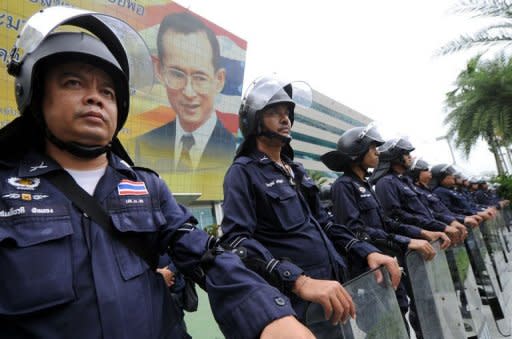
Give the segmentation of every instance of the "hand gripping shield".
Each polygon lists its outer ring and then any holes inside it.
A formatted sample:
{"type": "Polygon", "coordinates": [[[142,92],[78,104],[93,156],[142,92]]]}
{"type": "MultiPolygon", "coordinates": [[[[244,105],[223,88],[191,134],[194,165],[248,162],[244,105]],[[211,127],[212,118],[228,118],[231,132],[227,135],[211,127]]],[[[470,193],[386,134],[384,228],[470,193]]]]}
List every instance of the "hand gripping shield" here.
{"type": "Polygon", "coordinates": [[[368,339],[372,338],[377,339],[404,339],[409,338],[404,324],[394,289],[392,287],[389,275],[385,268],[381,267],[371,271],[367,272],[349,281],[343,285],[352,298],[356,308],[356,320],[351,319],[345,324],[339,325],[337,331],[333,331],[319,335],[315,333],[316,325],[325,321],[324,309],[318,304],[311,303],[307,310],[306,317],[306,326],[312,329],[317,337],[323,339],[332,338],[355,339],[363,338],[368,339]],[[382,283],[377,283],[375,274],[378,269],[383,277],[382,283]]]}

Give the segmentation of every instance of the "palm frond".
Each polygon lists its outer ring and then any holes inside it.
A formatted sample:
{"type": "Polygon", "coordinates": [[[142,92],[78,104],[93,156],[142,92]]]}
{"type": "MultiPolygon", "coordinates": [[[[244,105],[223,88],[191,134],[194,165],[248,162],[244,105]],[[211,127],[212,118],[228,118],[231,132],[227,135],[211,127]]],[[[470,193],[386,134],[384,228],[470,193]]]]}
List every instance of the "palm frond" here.
{"type": "Polygon", "coordinates": [[[453,7],[449,12],[455,14],[470,14],[470,16],[474,18],[481,17],[512,17],[512,2],[507,0],[462,0],[453,7]]]}
{"type": "Polygon", "coordinates": [[[488,35],[482,32],[478,32],[481,34],[475,35],[462,35],[458,38],[449,42],[434,52],[434,55],[439,56],[446,55],[465,50],[472,48],[483,47],[487,49],[495,45],[499,44],[503,44],[505,49],[512,43],[512,30],[510,34],[488,35]]]}

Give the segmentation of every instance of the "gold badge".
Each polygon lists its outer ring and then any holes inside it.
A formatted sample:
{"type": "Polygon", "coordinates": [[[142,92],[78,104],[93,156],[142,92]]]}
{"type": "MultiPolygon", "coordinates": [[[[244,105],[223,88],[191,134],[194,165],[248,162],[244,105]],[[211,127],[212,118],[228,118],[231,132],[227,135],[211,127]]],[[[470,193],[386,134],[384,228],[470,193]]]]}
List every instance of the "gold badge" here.
{"type": "Polygon", "coordinates": [[[38,178],[24,178],[12,177],[8,179],[8,183],[18,189],[25,190],[33,190],[37,187],[38,187],[40,183],[40,179],[38,178]]]}

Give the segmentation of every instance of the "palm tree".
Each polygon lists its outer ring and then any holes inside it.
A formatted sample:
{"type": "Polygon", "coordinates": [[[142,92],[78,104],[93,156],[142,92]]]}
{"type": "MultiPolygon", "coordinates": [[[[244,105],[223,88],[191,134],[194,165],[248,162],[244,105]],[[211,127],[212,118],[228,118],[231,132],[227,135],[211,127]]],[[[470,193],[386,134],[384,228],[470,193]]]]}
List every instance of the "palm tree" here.
{"type": "Polygon", "coordinates": [[[436,53],[438,55],[444,55],[479,46],[489,48],[494,46],[501,45],[505,48],[512,44],[512,0],[462,0],[451,10],[457,14],[468,14],[474,18],[487,18],[496,19],[495,22],[487,26],[472,34],[463,34],[458,38],[448,43],[439,49],[436,53]]]}
{"type": "Polygon", "coordinates": [[[512,139],[512,60],[503,55],[493,60],[482,60],[481,56],[477,56],[469,60],[466,69],[459,74],[456,81],[457,88],[446,94],[446,105],[449,111],[445,121],[449,126],[449,133],[455,135],[455,143],[457,147],[462,148],[467,155],[478,140],[482,138],[486,141],[495,157],[499,174],[504,174],[501,157],[500,148],[509,144],[512,139]]]}

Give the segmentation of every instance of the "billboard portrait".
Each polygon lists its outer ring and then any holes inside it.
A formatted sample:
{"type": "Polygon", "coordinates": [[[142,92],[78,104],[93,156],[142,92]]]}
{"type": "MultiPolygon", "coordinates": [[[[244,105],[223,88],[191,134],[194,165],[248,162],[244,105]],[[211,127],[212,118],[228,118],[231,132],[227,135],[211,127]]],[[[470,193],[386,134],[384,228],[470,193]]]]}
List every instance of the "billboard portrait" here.
{"type": "MultiPolygon", "coordinates": [[[[166,1],[99,0],[87,1],[25,0],[9,0],[0,6],[0,53],[1,60],[5,66],[8,54],[26,18],[39,9],[55,5],[66,5],[93,10],[121,18],[137,29],[145,41],[152,55],[151,65],[154,78],[152,87],[143,93],[137,93],[131,97],[129,118],[119,136],[136,165],[153,169],[166,181],[173,193],[200,194],[200,200],[222,200],[222,185],[225,172],[233,160],[238,138],[238,111],[241,99],[246,49],[246,42],[217,25],[174,2],[166,1]]],[[[12,79],[3,67],[0,71],[1,124],[5,125],[17,115],[12,79]]]]}

